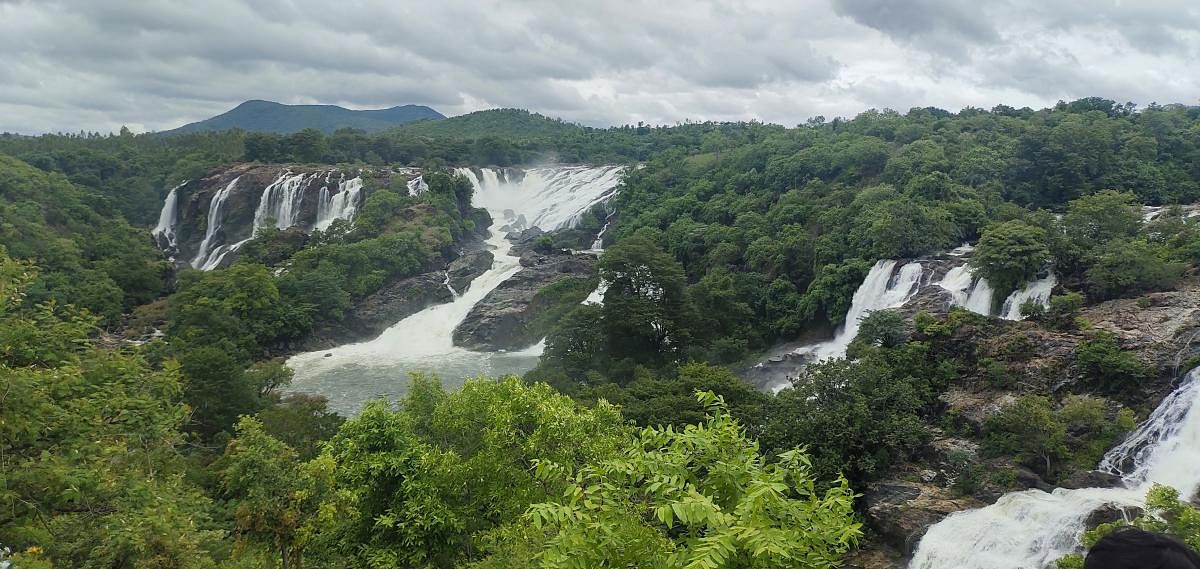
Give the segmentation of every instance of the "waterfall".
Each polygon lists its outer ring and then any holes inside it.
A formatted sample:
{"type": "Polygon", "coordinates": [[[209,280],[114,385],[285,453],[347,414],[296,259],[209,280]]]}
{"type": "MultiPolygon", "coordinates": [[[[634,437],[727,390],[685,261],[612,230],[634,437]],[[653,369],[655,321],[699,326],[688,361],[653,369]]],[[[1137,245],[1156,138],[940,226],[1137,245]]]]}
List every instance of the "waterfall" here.
{"type": "Polygon", "coordinates": [[[452,298],[456,299],[460,297],[460,294],[453,288],[448,270],[445,274],[445,277],[442,283],[451,294],[452,298]]]}
{"type": "MultiPolygon", "coordinates": [[[[985,316],[994,316],[993,307],[994,292],[987,280],[974,274],[973,270],[965,263],[953,267],[939,279],[934,279],[932,268],[928,269],[918,261],[905,262],[897,268],[900,262],[895,260],[880,260],[872,268],[852,297],[852,302],[844,323],[831,339],[799,347],[791,352],[791,356],[801,356],[808,361],[818,361],[845,356],[847,348],[857,335],[860,319],[872,311],[903,306],[926,286],[938,286],[950,294],[952,304],[985,316]]],[[[1019,306],[1030,299],[1045,304],[1056,282],[1052,273],[1046,277],[1030,283],[1008,297],[999,316],[1012,320],[1020,320],[1019,306]]],[[[767,381],[766,389],[776,392],[791,386],[790,378],[777,377],[767,381]]],[[[960,258],[974,251],[969,245],[952,250],[948,256],[960,258]]]]}
{"type": "Polygon", "coordinates": [[[410,196],[418,196],[428,191],[429,187],[423,178],[423,176],[418,176],[408,181],[406,185],[408,192],[410,196]]]}
{"type": "Polygon", "coordinates": [[[362,177],[355,177],[349,180],[339,181],[337,193],[331,194],[325,186],[321,189],[318,202],[317,215],[313,229],[325,230],[337,219],[352,220],[361,202],[361,193],[363,182],[362,177]]]}
{"type": "Polygon", "coordinates": [[[218,251],[224,247],[214,247],[214,241],[222,227],[224,211],[224,204],[239,180],[240,175],[231,181],[211,199],[206,220],[206,231],[195,258],[190,263],[193,268],[208,270],[216,266],[227,251],[218,251]],[[214,253],[217,261],[213,262],[214,253]]]}
{"type": "Polygon", "coordinates": [[[1184,501],[1192,499],[1200,480],[1200,372],[1200,368],[1191,371],[1181,383],[1125,441],[1108,452],[1098,469],[1124,475],[1122,487],[1112,488],[1056,489],[1052,493],[1030,490],[1005,494],[995,504],[979,509],[954,513],[930,528],[921,541],[909,565],[909,569],[1040,569],[1076,549],[1089,513],[1107,504],[1128,507],[1141,507],[1146,493],[1154,483],[1176,487],[1184,501]]]}
{"type": "Polygon", "coordinates": [[[186,181],[170,189],[165,199],[157,224],[151,233],[155,238],[156,243],[161,250],[173,253],[176,247],[176,235],[175,228],[178,221],[178,190],[188,183],[186,181]]]}
{"type": "Polygon", "coordinates": [[[853,296],[851,306],[845,318],[845,322],[832,339],[798,349],[797,353],[811,354],[816,360],[821,360],[845,356],[846,349],[857,335],[861,319],[872,311],[902,306],[906,302],[919,290],[924,268],[920,262],[908,262],[896,270],[897,260],[880,260],[872,268],[853,296]]]}
{"type": "Polygon", "coordinates": [[[552,166],[526,169],[518,179],[510,179],[508,171],[491,168],[480,169],[478,177],[472,169],[460,168],[456,171],[470,179],[475,187],[475,201],[478,206],[497,212],[509,210],[525,216],[530,226],[536,226],[546,231],[574,226],[592,206],[606,201],[616,193],[624,168],[620,166],[593,167],[589,166],[552,166]]]}
{"type": "Polygon", "coordinates": [[[1047,276],[1035,281],[1028,283],[1021,289],[1012,293],[1003,303],[1000,314],[1002,318],[1010,320],[1021,320],[1021,306],[1027,302],[1033,301],[1043,305],[1048,303],[1051,293],[1057,282],[1054,272],[1050,272],[1047,276]]]}
{"type": "Polygon", "coordinates": [[[535,365],[544,347],[542,342],[516,352],[475,352],[453,345],[453,330],[485,296],[520,270],[520,258],[510,253],[511,244],[500,230],[506,209],[523,216],[545,231],[568,226],[591,206],[612,195],[620,179],[621,167],[562,166],[529,169],[523,172],[488,169],[477,170],[459,169],[474,185],[474,205],[487,208],[494,220],[487,243],[494,253],[493,264],[450,302],[429,307],[398,322],[372,340],[293,356],[286,364],[296,372],[291,389],[327,396],[332,409],[344,415],[355,415],[367,400],[379,397],[394,399],[407,392],[406,373],[421,370],[436,372],[449,385],[458,385],[467,377],[524,373],[535,365]]]}
{"type": "Polygon", "coordinates": [[[971,269],[966,264],[951,268],[937,285],[951,293],[953,304],[979,314],[991,315],[994,292],[987,280],[981,277],[976,277],[971,269]]]}
{"type": "Polygon", "coordinates": [[[292,174],[290,170],[284,170],[277,179],[265,188],[257,206],[254,219],[254,225],[255,229],[266,226],[269,219],[274,219],[274,226],[280,229],[285,229],[297,224],[305,189],[320,174],[292,174]]]}

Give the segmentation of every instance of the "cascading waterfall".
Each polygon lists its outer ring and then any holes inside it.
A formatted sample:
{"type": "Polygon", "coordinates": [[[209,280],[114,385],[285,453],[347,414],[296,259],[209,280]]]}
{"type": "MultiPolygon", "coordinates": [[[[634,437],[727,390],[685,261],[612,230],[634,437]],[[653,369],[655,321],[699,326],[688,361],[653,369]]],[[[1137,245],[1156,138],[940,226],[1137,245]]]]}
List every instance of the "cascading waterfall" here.
{"type": "MultiPolygon", "coordinates": [[[[845,356],[848,347],[858,333],[860,319],[872,311],[903,306],[927,285],[935,285],[947,291],[951,297],[951,303],[976,313],[992,316],[994,292],[986,279],[976,276],[966,263],[950,268],[940,279],[935,279],[920,261],[912,261],[902,264],[895,260],[880,260],[874,265],[852,297],[852,302],[844,323],[831,339],[799,347],[790,353],[795,356],[800,356],[810,361],[818,361],[845,356]]],[[[999,316],[1012,320],[1020,320],[1020,305],[1030,300],[1045,304],[1056,282],[1053,273],[1028,285],[1008,297],[999,316]]],[[[766,388],[776,392],[791,386],[789,378],[779,378],[768,382],[766,388]]],[[[964,246],[951,252],[950,257],[961,257],[972,252],[972,247],[964,246]]]]}
{"type": "Polygon", "coordinates": [[[429,187],[422,176],[418,176],[408,181],[406,185],[408,192],[410,196],[418,196],[423,194],[429,190],[429,187]]]}
{"type": "Polygon", "coordinates": [[[1026,286],[1010,295],[1003,304],[1000,313],[1001,317],[1010,320],[1018,320],[1022,319],[1021,308],[1024,304],[1031,301],[1039,304],[1046,305],[1053,289],[1058,283],[1053,271],[1045,277],[1026,284],[1026,286]]]}
{"type": "Polygon", "coordinates": [[[986,279],[975,276],[968,266],[962,265],[950,269],[937,285],[951,293],[953,304],[979,314],[989,315],[992,311],[993,291],[986,279]]]}
{"type": "Polygon", "coordinates": [[[173,252],[177,246],[175,229],[178,221],[178,190],[188,183],[185,181],[171,189],[166,196],[158,221],[152,233],[160,249],[173,252]]]}
{"type": "Polygon", "coordinates": [[[210,203],[206,223],[206,233],[200,245],[196,256],[190,263],[192,267],[204,270],[210,270],[218,265],[223,257],[230,249],[224,245],[214,247],[214,240],[222,228],[225,202],[241,177],[239,176],[229,182],[224,188],[214,195],[210,203]]]}
{"type": "Polygon", "coordinates": [[[298,218],[305,190],[320,174],[293,174],[288,170],[284,170],[277,179],[265,188],[257,206],[254,219],[254,229],[267,226],[269,220],[274,220],[274,226],[280,229],[285,229],[297,224],[298,218]]]}
{"type": "Polygon", "coordinates": [[[624,169],[620,166],[593,167],[589,166],[557,166],[532,168],[524,171],[519,180],[510,180],[507,171],[490,168],[479,169],[479,175],[472,169],[460,168],[456,171],[470,179],[475,187],[475,204],[490,211],[501,212],[511,210],[525,216],[529,225],[548,231],[568,227],[574,227],[590,208],[609,199],[615,194],[624,169]]]}
{"type": "Polygon", "coordinates": [[[337,193],[329,193],[328,186],[322,187],[319,196],[316,220],[312,228],[324,231],[337,219],[352,220],[361,202],[361,193],[363,185],[363,179],[357,176],[351,179],[339,181],[337,193]]]}
{"type": "Polygon", "coordinates": [[[373,340],[294,356],[286,363],[296,372],[291,389],[327,396],[332,409],[344,415],[355,415],[366,401],[376,398],[396,399],[407,391],[406,373],[421,370],[436,372],[448,385],[460,384],[466,377],[523,373],[536,364],[544,346],[541,342],[524,350],[512,352],[474,352],[455,346],[452,339],[453,331],[477,303],[520,269],[519,257],[510,254],[511,244],[499,230],[506,209],[515,215],[523,215],[543,231],[568,226],[590,207],[611,195],[620,179],[620,167],[563,166],[529,169],[519,179],[494,169],[460,170],[474,185],[474,204],[488,209],[494,220],[487,243],[494,252],[493,264],[451,302],[429,307],[398,322],[373,340]]]}
{"type": "Polygon", "coordinates": [[[1108,452],[1098,469],[1123,475],[1123,486],[1114,488],[1056,489],[1050,494],[1036,489],[1006,494],[991,506],[952,514],[930,528],[921,541],[909,565],[909,569],[1042,569],[1076,548],[1088,514],[1103,506],[1142,507],[1146,492],[1156,483],[1176,488],[1184,501],[1193,499],[1200,481],[1200,372],[1200,367],[1189,372],[1177,389],[1122,443],[1108,452]]]}

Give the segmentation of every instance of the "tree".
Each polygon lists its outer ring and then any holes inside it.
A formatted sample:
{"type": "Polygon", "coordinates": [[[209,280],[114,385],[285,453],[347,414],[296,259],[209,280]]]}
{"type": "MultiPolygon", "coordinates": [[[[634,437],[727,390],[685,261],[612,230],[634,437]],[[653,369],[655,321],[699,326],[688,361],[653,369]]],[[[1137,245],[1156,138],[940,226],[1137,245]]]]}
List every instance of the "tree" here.
{"type": "Polygon", "coordinates": [[[1050,258],[1047,235],[1044,229],[1016,220],[991,225],[985,229],[978,242],[970,263],[991,285],[997,292],[997,298],[1003,298],[1035,278],[1045,268],[1050,258]]]}
{"type": "Polygon", "coordinates": [[[1151,374],[1146,366],[1133,354],[1122,350],[1111,333],[1101,332],[1092,337],[1083,341],[1078,345],[1076,352],[1077,362],[1086,379],[1104,392],[1117,393],[1134,389],[1151,374]]]}
{"type": "Polygon", "coordinates": [[[1080,253],[1085,253],[1097,246],[1117,238],[1132,238],[1137,234],[1142,224],[1141,213],[1138,208],[1136,196],[1129,192],[1120,192],[1112,190],[1107,190],[1081,197],[1070,202],[1066,213],[1061,220],[1067,238],[1080,253]]]}
{"type": "Polygon", "coordinates": [[[505,528],[495,540],[493,557],[476,567],[707,567],[711,568],[838,567],[842,556],[861,536],[860,524],[853,519],[853,494],[845,479],[839,479],[824,493],[817,492],[807,457],[799,449],[781,453],[778,463],[767,463],[739,423],[732,418],[721,399],[709,392],[696,395],[709,411],[704,422],[682,428],[646,428],[636,435],[619,457],[575,467],[541,460],[534,467],[539,481],[561,490],[557,499],[531,505],[519,525],[505,528]]]}
{"type": "Polygon", "coordinates": [[[626,434],[618,410],[603,402],[588,410],[544,384],[527,385],[515,377],[494,381],[479,379],[468,381],[460,391],[445,392],[436,381],[414,375],[410,392],[398,411],[379,401],[368,404],[360,416],[345,423],[327,447],[322,459],[330,460],[338,490],[351,497],[337,544],[342,554],[364,565],[450,567],[478,556],[473,544],[481,533],[517,519],[530,504],[550,498],[553,490],[537,480],[530,469],[539,459],[567,465],[583,464],[613,455],[626,434]]]}
{"type": "Polygon", "coordinates": [[[603,328],[609,356],[614,359],[629,358],[649,362],[671,361],[673,355],[685,347],[689,339],[689,331],[686,326],[686,310],[684,294],[686,283],[685,275],[678,262],[653,242],[643,236],[634,236],[610,248],[597,264],[598,275],[607,286],[601,311],[603,328]]]}
{"type": "Polygon", "coordinates": [[[1182,275],[1185,265],[1168,259],[1165,249],[1141,239],[1114,239],[1094,248],[1087,260],[1090,266],[1086,270],[1086,282],[1089,298],[1101,300],[1171,288],[1182,275]]]}
{"type": "Polygon", "coordinates": [[[993,452],[1011,454],[1021,461],[1029,461],[1044,474],[1051,475],[1057,462],[1068,454],[1066,425],[1056,417],[1049,398],[1030,395],[1021,398],[987,419],[985,424],[987,447],[993,452]]]}
{"type": "Polygon", "coordinates": [[[321,504],[329,487],[320,461],[302,466],[295,450],[266,433],[261,422],[251,417],[242,417],[235,428],[237,435],[226,447],[220,477],[223,490],[236,503],[235,518],[237,539],[261,544],[278,553],[281,569],[302,569],[304,549],[319,530],[321,504]]]}

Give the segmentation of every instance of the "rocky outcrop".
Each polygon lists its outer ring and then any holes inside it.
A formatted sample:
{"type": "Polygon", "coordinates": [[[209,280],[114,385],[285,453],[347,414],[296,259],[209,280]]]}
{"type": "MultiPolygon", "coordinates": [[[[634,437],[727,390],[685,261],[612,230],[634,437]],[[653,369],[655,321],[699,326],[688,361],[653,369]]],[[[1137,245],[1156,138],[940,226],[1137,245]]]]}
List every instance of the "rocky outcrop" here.
{"type": "MultiPolygon", "coordinates": [[[[533,345],[544,336],[545,330],[533,325],[540,315],[555,307],[562,299],[551,298],[542,293],[544,288],[565,278],[583,280],[589,280],[593,278],[595,255],[558,252],[543,254],[529,250],[520,255],[521,270],[501,284],[476,305],[454,332],[454,344],[475,351],[519,350],[533,345]]],[[[577,303],[583,299],[566,300],[577,303]]]]}
{"type": "Polygon", "coordinates": [[[895,480],[882,482],[871,486],[862,499],[865,521],[881,542],[909,556],[929,527],[951,513],[981,505],[977,500],[955,496],[947,489],[931,483],[895,480]]]}
{"type": "Polygon", "coordinates": [[[1094,328],[1112,333],[1124,349],[1136,351],[1145,361],[1157,367],[1160,374],[1173,377],[1186,370],[1179,369],[1188,359],[1200,354],[1200,278],[1190,277],[1177,284],[1175,290],[1152,293],[1133,299],[1120,299],[1104,302],[1084,309],[1083,316],[1094,328]]]}

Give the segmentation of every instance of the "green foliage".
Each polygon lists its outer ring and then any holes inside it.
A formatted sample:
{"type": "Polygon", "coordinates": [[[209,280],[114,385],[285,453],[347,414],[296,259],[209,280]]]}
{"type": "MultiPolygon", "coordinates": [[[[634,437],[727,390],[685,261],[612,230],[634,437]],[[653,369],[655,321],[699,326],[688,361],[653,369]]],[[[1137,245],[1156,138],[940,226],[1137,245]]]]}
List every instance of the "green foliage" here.
{"type": "Polygon", "coordinates": [[[738,567],[789,567],[801,563],[810,567],[838,567],[842,556],[862,533],[852,514],[853,493],[843,478],[824,492],[817,492],[807,457],[799,449],[782,453],[778,463],[765,463],[757,447],[714,394],[704,393],[697,395],[710,411],[705,422],[683,428],[647,428],[638,433],[618,456],[579,467],[541,460],[534,467],[539,480],[562,491],[554,500],[532,504],[517,527],[508,528],[495,540],[493,558],[477,567],[738,567]]]}
{"type": "Polygon", "coordinates": [[[1107,393],[1115,393],[1126,392],[1138,388],[1141,381],[1149,377],[1152,373],[1134,354],[1123,351],[1112,334],[1102,332],[1081,342],[1076,351],[1076,360],[1086,379],[1097,388],[1107,393]]]}
{"type": "Polygon", "coordinates": [[[1078,468],[1092,468],[1108,448],[1136,426],[1132,411],[1122,407],[1110,412],[1110,403],[1102,398],[1089,396],[1068,396],[1057,410],[1048,398],[1035,395],[1027,395],[1004,407],[985,421],[985,449],[994,454],[1007,454],[1030,466],[1052,480],[1068,465],[1078,468]]]}
{"type": "Polygon", "coordinates": [[[1088,259],[1090,265],[1086,272],[1088,296],[1099,300],[1132,295],[1169,288],[1178,280],[1185,268],[1184,264],[1168,260],[1166,249],[1139,239],[1133,240],[1115,239],[1095,248],[1088,259]]]}
{"type": "Polygon", "coordinates": [[[814,471],[819,479],[829,479],[841,471],[855,484],[871,480],[885,473],[890,466],[912,455],[929,440],[930,432],[922,416],[931,402],[931,383],[942,380],[940,371],[932,368],[925,359],[924,346],[914,344],[891,353],[869,352],[855,361],[838,360],[809,366],[791,389],[782,391],[768,405],[760,441],[768,451],[781,452],[798,443],[806,445],[814,463],[814,471]]]}
{"type": "Polygon", "coordinates": [[[1050,252],[1047,246],[1048,237],[1044,229],[1016,220],[991,225],[983,231],[970,262],[973,267],[995,288],[998,297],[1003,298],[1037,276],[1045,267],[1050,258],[1050,252]]]}
{"type": "Polygon", "coordinates": [[[898,312],[890,310],[871,311],[860,319],[858,334],[851,344],[849,353],[851,357],[864,346],[892,348],[900,345],[909,340],[904,319],[898,312]]]}
{"type": "Polygon", "coordinates": [[[537,461],[551,461],[566,465],[583,464],[613,455],[625,434],[618,411],[604,402],[587,410],[544,384],[526,385],[514,377],[498,381],[472,380],[459,391],[448,393],[432,380],[415,376],[409,396],[395,412],[379,401],[368,405],[359,417],[346,422],[326,449],[326,459],[332,461],[334,481],[350,498],[351,514],[343,521],[344,529],[335,546],[358,565],[367,567],[409,565],[448,567],[472,555],[471,540],[481,532],[517,520],[530,504],[550,498],[552,490],[537,480],[529,468],[537,461]]]}

